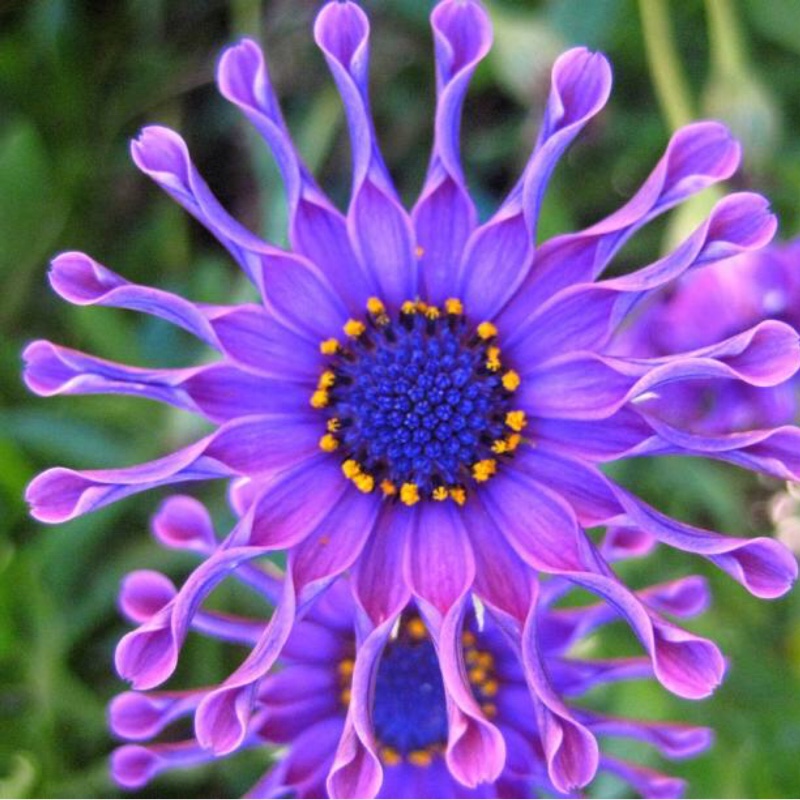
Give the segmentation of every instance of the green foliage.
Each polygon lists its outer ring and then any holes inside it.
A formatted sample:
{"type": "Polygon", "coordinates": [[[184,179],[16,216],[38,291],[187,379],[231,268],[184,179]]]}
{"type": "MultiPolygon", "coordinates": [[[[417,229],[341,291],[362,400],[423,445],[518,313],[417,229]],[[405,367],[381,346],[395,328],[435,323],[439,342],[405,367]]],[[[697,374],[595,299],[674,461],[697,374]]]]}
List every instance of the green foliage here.
{"type": "MultiPolygon", "coordinates": [[[[41,337],[131,363],[171,366],[198,362],[207,354],[163,323],[104,309],[70,308],[53,298],[45,279],[47,259],[61,249],[83,249],[136,282],[156,285],[204,302],[227,303],[248,296],[245,283],[205,234],[134,170],[127,157],[127,141],[143,123],[160,122],[182,129],[212,187],[243,221],[279,242],[285,240],[285,203],[276,171],[258,141],[210,86],[218,48],[259,24],[288,118],[303,153],[338,203],[347,202],[350,167],[340,105],[309,35],[316,0],[123,0],[108,4],[76,0],[11,0],[0,12],[0,797],[100,797],[118,794],[107,778],[106,757],[114,745],[106,728],[104,705],[122,686],[113,673],[113,645],[126,630],[114,606],[119,580],[132,569],[158,568],[181,580],[192,563],[153,545],[146,524],[159,499],[149,494],[52,531],[28,521],[21,495],[33,474],[56,463],[85,468],[122,464],[157,456],[199,435],[196,422],[151,404],[123,398],[34,399],[21,388],[19,353],[29,340],[41,337]]],[[[654,97],[633,0],[491,0],[497,23],[495,50],[479,72],[467,104],[464,143],[467,174],[484,214],[512,184],[529,151],[546,95],[548,65],[561,47],[578,42],[605,49],[615,65],[616,87],[611,104],[558,168],[542,215],[543,237],[591,223],[625,201],[653,164],[668,134],[654,97]]],[[[651,683],[612,687],[593,699],[617,713],[685,720],[717,728],[719,741],[710,755],[674,768],[691,781],[692,796],[800,796],[796,754],[800,745],[800,593],[772,604],[758,602],[714,573],[715,606],[693,627],[718,639],[732,662],[729,680],[714,698],[699,704],[678,700],[651,683]]],[[[435,82],[426,20],[432,0],[365,2],[374,20],[372,88],[378,127],[390,166],[407,199],[418,190],[427,160],[435,82]]],[[[783,221],[783,237],[797,233],[800,208],[799,17],[795,1],[742,2],[754,107],[768,107],[773,145],[735,184],[771,195],[783,221]],[[770,96],[758,94],[769,76],[770,96]]],[[[735,470],[693,462],[622,464],[617,476],[661,508],[682,518],[745,535],[768,529],[760,510],[776,486],[757,483],[735,470]]],[[[162,796],[238,796],[268,766],[269,754],[252,752],[244,759],[162,779],[152,790],[162,796]]],[[[671,5],[694,104],[708,90],[709,58],[701,0],[671,5]]],[[[238,654],[212,643],[191,640],[180,676],[195,685],[216,680],[235,666],[238,654]]],[[[630,579],[640,584],[694,572],[698,561],[682,554],[659,552],[657,559],[631,569],[630,579]]],[[[645,264],[659,255],[664,229],[653,225],[623,252],[619,270],[645,264]]],[[[607,648],[632,649],[631,635],[620,625],[607,648]]],[[[204,495],[222,519],[225,505],[218,492],[204,495]]],[[[620,787],[605,781],[594,793],[612,796],[620,787]]]]}

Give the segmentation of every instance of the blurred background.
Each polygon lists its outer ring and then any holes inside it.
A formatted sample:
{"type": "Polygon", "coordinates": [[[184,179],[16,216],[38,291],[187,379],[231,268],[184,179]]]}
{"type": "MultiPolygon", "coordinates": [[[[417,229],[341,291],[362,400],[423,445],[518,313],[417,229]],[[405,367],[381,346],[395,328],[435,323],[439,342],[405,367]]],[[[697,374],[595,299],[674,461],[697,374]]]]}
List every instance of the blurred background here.
{"type": "MultiPolygon", "coordinates": [[[[113,671],[113,646],[126,629],[114,605],[120,578],[134,568],[157,568],[181,580],[191,565],[183,555],[162,551],[150,539],[146,526],[161,497],[154,491],[53,530],[29,521],[21,494],[33,474],[56,463],[82,468],[124,465],[156,457],[199,435],[198,422],[152,403],[124,398],[33,398],[20,383],[20,350],[32,339],[41,337],[116,360],[142,365],[183,366],[205,357],[193,341],[156,320],[107,309],[70,307],[48,290],[47,260],[62,249],[82,249],[134,282],[158,286],[199,301],[227,303],[249,296],[243,279],[208,235],[132,167],[127,144],[143,124],[159,122],[181,130],[202,172],[225,205],[245,223],[278,243],[284,243],[286,211],[276,170],[248,126],[215,91],[212,74],[219,49],[246,33],[261,40],[299,148],[337,202],[346,204],[351,170],[341,107],[310,33],[317,0],[0,0],[0,797],[107,797],[121,794],[107,778],[106,758],[114,744],[105,724],[105,703],[123,687],[113,671]]],[[[541,236],[581,228],[623,204],[656,162],[673,127],[698,116],[727,120],[745,145],[745,163],[730,185],[764,192],[781,218],[781,238],[796,236],[800,218],[800,6],[797,0],[642,0],[486,0],[496,25],[494,49],[477,74],[466,108],[463,138],[466,170],[481,210],[486,215],[517,177],[536,134],[554,57],[567,46],[581,43],[608,53],[616,72],[610,105],[573,147],[556,172],[545,207],[541,236]]],[[[712,699],[697,703],[676,699],[651,682],[606,688],[592,700],[617,714],[687,721],[717,729],[716,748],[698,760],[667,767],[690,781],[690,797],[800,797],[800,592],[778,602],[758,602],[724,576],[708,571],[716,599],[710,612],[688,626],[717,640],[730,660],[729,678],[712,699]]],[[[428,19],[433,0],[364,0],[373,23],[372,92],[378,131],[389,164],[406,201],[412,202],[424,175],[430,143],[434,77],[428,19]]],[[[770,498],[784,487],[720,466],[675,459],[622,465],[614,474],[660,508],[685,520],[745,536],[770,531],[770,498]]],[[[268,754],[252,752],[245,757],[161,779],[140,796],[238,796],[264,770],[268,754]]],[[[622,270],[654,261],[668,239],[698,220],[703,201],[649,227],[622,252],[622,270]]],[[[183,657],[182,678],[195,685],[212,682],[239,663],[240,652],[191,639],[183,657]]],[[[661,551],[625,576],[636,585],[695,572],[700,559],[661,551]]],[[[618,654],[636,649],[630,635],[620,624],[603,648],[618,654]]],[[[229,521],[220,491],[197,489],[224,525],[229,521]]],[[[607,797],[621,791],[619,785],[599,781],[590,794],[607,797]]],[[[659,759],[644,749],[639,756],[657,768],[659,759]]]]}

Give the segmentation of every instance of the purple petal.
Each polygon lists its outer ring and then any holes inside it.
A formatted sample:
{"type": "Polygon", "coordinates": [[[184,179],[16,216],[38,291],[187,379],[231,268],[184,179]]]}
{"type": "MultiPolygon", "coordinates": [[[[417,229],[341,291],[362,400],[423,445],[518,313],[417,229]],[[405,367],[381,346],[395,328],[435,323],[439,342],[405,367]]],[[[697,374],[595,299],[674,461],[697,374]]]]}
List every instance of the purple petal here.
{"type": "Polygon", "coordinates": [[[594,733],[600,735],[621,737],[643,741],[655,747],[664,756],[671,759],[681,759],[695,756],[710,748],[713,742],[713,733],[711,729],[678,724],[655,722],[644,722],[637,720],[605,717],[600,715],[586,715],[594,733]]]}
{"type": "Polygon", "coordinates": [[[465,517],[465,521],[476,563],[474,591],[485,602],[494,608],[508,614],[517,619],[524,619],[531,604],[531,597],[529,569],[509,546],[504,537],[491,518],[478,503],[472,503],[469,509],[469,515],[465,517]]]}
{"type": "Polygon", "coordinates": [[[367,298],[376,292],[374,286],[359,268],[348,238],[345,219],[325,196],[296,152],[281,113],[262,53],[257,44],[249,39],[223,52],[218,66],[217,78],[221,93],[243,111],[265,140],[271,151],[281,172],[287,192],[290,216],[290,238],[294,249],[318,265],[345,301],[351,313],[362,311],[367,298]]]}
{"type": "Polygon", "coordinates": [[[493,219],[476,231],[471,238],[459,271],[458,283],[459,291],[471,313],[484,320],[493,317],[517,289],[531,266],[539,213],[547,182],[559,158],[592,117],[604,107],[611,89],[611,69],[605,58],[582,48],[576,48],[560,56],[553,67],[551,92],[536,148],[519,183],[513,190],[493,219]]]}
{"type": "Polygon", "coordinates": [[[152,530],[155,537],[161,544],[169,548],[190,550],[205,554],[212,552],[216,548],[217,542],[211,518],[205,506],[194,498],[187,496],[173,496],[164,501],[152,520],[152,530]]]}
{"type": "Polygon", "coordinates": [[[411,529],[416,523],[416,514],[413,510],[386,505],[383,510],[375,528],[365,544],[362,552],[352,572],[352,585],[354,595],[375,626],[398,616],[410,599],[410,589],[399,574],[411,529]]]}
{"type": "Polygon", "coordinates": [[[191,160],[187,146],[179,134],[167,128],[159,126],[151,126],[143,129],[131,145],[131,154],[136,165],[209,230],[231,254],[243,270],[258,287],[262,289],[261,263],[260,254],[267,246],[264,242],[231,217],[221,206],[199,174],[191,160]]]}
{"type": "Polygon", "coordinates": [[[790,551],[779,542],[768,538],[740,539],[697,528],[667,517],[638,499],[617,488],[617,492],[628,516],[634,524],[648,531],[661,541],[675,548],[702,555],[736,580],[755,596],[769,599],[781,596],[789,590],[797,577],[798,569],[796,560],[790,551]]]}
{"type": "Polygon", "coordinates": [[[61,522],[89,512],[127,496],[159,486],[187,481],[226,477],[236,474],[254,474],[266,477],[293,464],[313,462],[318,450],[311,428],[291,415],[248,417],[222,425],[217,431],[192,445],[163,458],[133,467],[111,470],[94,470],[79,472],[63,468],[50,469],[31,481],[26,494],[34,517],[44,522],[61,522]]]}
{"type": "Polygon", "coordinates": [[[572,509],[556,494],[524,473],[515,470],[500,480],[490,482],[481,494],[481,501],[487,512],[519,557],[537,570],[556,573],[580,570],[583,532],[579,529],[572,509]]]}
{"type": "Polygon", "coordinates": [[[25,365],[24,379],[30,390],[41,396],[95,394],[132,395],[167,404],[205,417],[213,422],[224,422],[237,417],[274,412],[290,412],[307,408],[311,388],[251,374],[222,363],[187,369],[145,369],[112,362],[42,341],[36,341],[27,346],[23,354],[25,365]]]}
{"type": "Polygon", "coordinates": [[[206,318],[195,305],[184,299],[161,290],[132,284],[83,253],[67,252],[59,255],[52,261],[49,276],[50,282],[55,291],[69,302],[80,305],[97,305],[128,309],[156,316],[186,330],[210,346],[219,349],[215,335],[206,318]]]}
{"type": "Polygon", "coordinates": [[[118,600],[121,612],[130,620],[137,623],[148,621],[173,600],[177,591],[171,580],[161,573],[149,570],[138,570],[128,574],[123,581],[118,600]]]}
{"type": "Polygon", "coordinates": [[[266,285],[264,289],[264,300],[268,311],[287,327],[317,346],[323,340],[339,334],[348,318],[347,311],[341,300],[319,269],[310,262],[287,256],[273,258],[266,276],[266,285]]]}
{"type": "Polygon", "coordinates": [[[525,292],[531,305],[537,305],[568,285],[592,281],[603,272],[612,258],[632,235],[645,224],[691,195],[733,174],[739,163],[740,147],[725,127],[718,122],[702,122],[686,126],[674,134],[663,157],[642,187],[627,204],[606,219],[579,233],[558,237],[545,243],[537,253],[533,269],[526,283],[525,292]]]}
{"type": "Polygon", "coordinates": [[[573,659],[562,661],[557,676],[557,688],[563,695],[581,696],[603,684],[632,680],[651,679],[654,673],[651,662],[647,657],[606,659],[599,660],[573,659]]]}
{"type": "Polygon", "coordinates": [[[460,516],[452,503],[428,503],[422,505],[407,538],[405,555],[402,567],[406,582],[414,593],[444,614],[471,588],[475,575],[475,565],[474,556],[460,516]]]}
{"type": "Polygon", "coordinates": [[[466,675],[467,671],[463,659],[463,618],[467,597],[463,596],[445,615],[440,630],[431,631],[438,650],[444,684],[448,699],[448,740],[446,759],[449,770],[458,781],[470,787],[496,780],[503,769],[506,753],[505,743],[497,727],[488,721],[475,699],[466,675]]]}
{"type": "MultiPolygon", "coordinates": [[[[688,270],[764,246],[775,234],[776,220],[763,197],[748,192],[727,196],[716,205],[707,219],[675,250],[654,264],[627,275],[595,284],[577,284],[566,288],[547,299],[535,313],[531,315],[532,299],[524,289],[501,317],[500,324],[512,333],[505,340],[506,351],[521,363],[533,363],[552,358],[563,352],[602,347],[610,338],[630,310],[644,295],[675,280],[688,270]]],[[[536,292],[536,283],[530,286],[536,292]]]]}
{"type": "Polygon", "coordinates": [[[381,656],[397,617],[390,617],[373,629],[358,646],[351,689],[352,695],[345,726],[327,782],[330,797],[373,797],[377,795],[383,779],[383,769],[377,754],[378,744],[373,730],[371,716],[373,689],[381,656]]]}
{"type": "Polygon", "coordinates": [[[556,788],[561,792],[570,793],[587,784],[594,777],[598,762],[598,751],[597,742],[588,729],[575,721],[566,706],[550,684],[538,643],[535,602],[525,623],[522,638],[522,657],[525,674],[536,709],[536,715],[549,776],[556,788]]]}
{"type": "Polygon", "coordinates": [[[476,212],[465,183],[460,159],[459,136],[463,102],[472,74],[491,46],[492,34],[490,19],[480,4],[471,0],[467,2],[444,2],[437,5],[431,15],[436,55],[437,79],[437,103],[433,151],[425,185],[413,212],[417,240],[422,252],[420,259],[421,278],[429,301],[439,305],[452,294],[451,283],[466,242],[476,223],[476,212]]]}
{"type": "Polygon", "coordinates": [[[230,308],[215,309],[208,315],[220,350],[230,359],[243,368],[281,380],[307,383],[316,381],[322,369],[323,359],[319,349],[319,340],[310,341],[305,335],[300,335],[266,313],[262,306],[244,305],[230,308]]]}
{"type": "Polygon", "coordinates": [[[285,644],[294,623],[296,610],[294,584],[291,576],[287,576],[284,585],[284,593],[261,639],[238,668],[217,688],[209,692],[198,707],[195,719],[195,726],[198,742],[218,755],[224,755],[239,748],[247,735],[253,703],[259,681],[265,676],[276,660],[285,644]]]}
{"type": "Polygon", "coordinates": [[[338,2],[325,5],[318,15],[315,25],[315,39],[323,52],[343,99],[351,135],[353,162],[353,191],[348,217],[348,229],[354,249],[363,269],[377,281],[382,299],[397,308],[403,301],[415,298],[417,291],[417,268],[413,228],[409,217],[400,204],[377,145],[367,97],[367,82],[369,23],[363,11],[353,2],[338,2]]]}
{"type": "Polygon", "coordinates": [[[231,474],[230,470],[217,462],[203,457],[213,437],[206,438],[169,456],[131,468],[115,470],[99,470],[79,472],[63,468],[50,469],[39,475],[28,485],[25,498],[31,506],[31,516],[42,522],[55,523],[69,520],[135,493],[159,486],[184,481],[226,477],[231,474]]]}
{"type": "Polygon", "coordinates": [[[333,752],[341,734],[342,722],[340,718],[326,720],[315,725],[300,733],[289,750],[245,796],[251,798],[275,798],[290,795],[300,797],[325,797],[324,778],[330,767],[331,758],[329,754],[333,752]]]}
{"type": "Polygon", "coordinates": [[[218,584],[248,561],[262,557],[265,553],[259,548],[231,548],[218,551],[195,570],[169,604],[165,606],[138,628],[122,638],[117,648],[115,659],[117,670],[122,677],[131,681],[135,689],[150,689],[164,682],[173,672],[177,663],[179,651],[203,600],[218,584]]]}
{"type": "Polygon", "coordinates": [[[643,797],[656,799],[661,798],[678,798],[683,797],[686,786],[684,781],[642,766],[608,756],[602,756],[600,764],[601,769],[617,775],[632,786],[635,791],[643,797]]]}
{"type": "Polygon", "coordinates": [[[304,588],[340,575],[352,565],[360,555],[365,543],[372,535],[378,513],[380,509],[380,502],[374,497],[349,489],[342,498],[313,531],[294,547],[289,556],[298,594],[298,602],[302,604],[305,599],[304,588]]]}
{"type": "Polygon", "coordinates": [[[324,457],[319,457],[278,473],[262,484],[260,496],[248,510],[237,535],[242,537],[238,541],[268,549],[282,549],[292,547],[304,539],[322,524],[347,493],[357,491],[346,483],[336,462],[324,457]]]}
{"type": "Polygon", "coordinates": [[[137,789],[147,784],[161,772],[177,768],[193,767],[213,760],[214,755],[198,746],[194,740],[144,747],[140,745],[125,745],[115,750],[111,755],[111,773],[114,780],[126,789],[137,789]]]}
{"type": "Polygon", "coordinates": [[[125,692],[113,698],[109,708],[109,724],[115,735],[128,739],[141,741],[153,738],[159,734],[172,722],[192,712],[203,695],[203,690],[188,692],[169,692],[153,693],[125,692]]]}

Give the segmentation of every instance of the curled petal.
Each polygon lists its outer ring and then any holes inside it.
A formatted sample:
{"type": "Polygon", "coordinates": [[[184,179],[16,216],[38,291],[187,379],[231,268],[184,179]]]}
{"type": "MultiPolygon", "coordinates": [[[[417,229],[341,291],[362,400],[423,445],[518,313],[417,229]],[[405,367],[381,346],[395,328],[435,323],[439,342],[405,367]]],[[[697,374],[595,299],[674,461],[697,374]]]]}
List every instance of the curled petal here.
{"type": "Polygon", "coordinates": [[[587,719],[592,726],[592,730],[598,735],[617,736],[644,741],[658,749],[661,754],[670,759],[681,759],[695,756],[709,749],[713,742],[713,733],[712,729],[677,724],[604,717],[599,715],[587,715],[587,719]]]}
{"type": "Polygon", "coordinates": [[[186,330],[210,346],[219,349],[214,332],[200,309],[192,303],[180,297],[161,290],[132,284],[83,253],[77,252],[64,252],[52,260],[49,276],[50,282],[55,291],[66,300],[77,305],[99,305],[132,310],[158,317],[186,330]]]}
{"type": "Polygon", "coordinates": [[[593,281],[604,271],[613,257],[630,237],[645,224],[693,194],[733,174],[740,161],[740,147],[726,127],[717,122],[702,122],[689,125],[676,132],[671,139],[664,155],[638,192],[621,208],[605,219],[579,233],[557,237],[543,244],[537,254],[535,262],[524,289],[530,307],[540,304],[563,288],[575,284],[593,281]]]}
{"type": "Polygon", "coordinates": [[[177,664],[179,651],[203,599],[224,579],[248,561],[263,556],[261,548],[231,548],[217,552],[196,569],[171,601],[136,630],[124,636],[117,647],[115,659],[117,670],[122,677],[131,681],[135,689],[150,689],[164,682],[173,672],[177,664]]]}
{"type": "Polygon", "coordinates": [[[656,799],[661,798],[678,798],[683,797],[686,787],[685,781],[672,777],[651,769],[609,756],[603,756],[600,763],[601,769],[616,775],[632,786],[635,791],[643,797],[656,799]]]}
{"type": "Polygon", "coordinates": [[[204,691],[200,690],[191,692],[172,692],[152,693],[124,692],[113,699],[109,707],[109,719],[110,727],[116,735],[128,739],[141,741],[153,738],[163,731],[165,727],[181,717],[193,712],[204,691]]]}
{"type": "Polygon", "coordinates": [[[187,496],[172,496],[163,503],[153,518],[152,523],[153,534],[160,543],[170,548],[191,550],[205,554],[214,551],[217,542],[211,517],[205,506],[194,498],[187,496]]]}
{"type": "Polygon", "coordinates": [[[766,538],[743,539],[725,536],[688,525],[667,517],[631,495],[616,487],[617,494],[630,520],[651,533],[661,541],[673,547],[702,555],[736,580],[755,596],[769,599],[781,596],[789,590],[797,577],[798,567],[796,559],[786,547],[777,541],[766,538]]]}
{"type": "Polygon", "coordinates": [[[298,426],[291,415],[247,417],[222,425],[211,435],[166,457],[132,467],[113,470],[89,470],[80,472],[63,468],[50,469],[36,477],[25,492],[33,516],[43,522],[62,522],[92,511],[135,493],[156,487],[186,481],[205,480],[243,474],[254,474],[266,477],[319,451],[309,438],[311,429],[298,426]]]}
{"type": "Polygon", "coordinates": [[[645,404],[661,387],[678,382],[725,379],[739,381],[752,386],[773,386],[783,382],[793,375],[800,364],[800,345],[795,331],[784,323],[768,320],[749,330],[707,348],[664,359],[633,359],[609,357],[587,352],[564,356],[553,360],[524,379],[520,391],[520,403],[535,415],[553,418],[594,420],[610,417],[629,403],[645,404]]]}
{"type": "Polygon", "coordinates": [[[560,792],[570,793],[592,781],[597,769],[599,753],[596,740],[589,730],[574,719],[561,699],[551,686],[540,650],[536,630],[536,610],[535,603],[525,622],[522,634],[522,657],[525,674],[534,702],[541,741],[544,751],[549,777],[560,792]]]}
{"type": "Polygon", "coordinates": [[[552,358],[560,353],[588,348],[596,349],[608,341],[632,308],[646,295],[670,283],[689,270],[720,261],[750,250],[758,249],[771,240],[776,230],[776,220],[763,197],[749,192],[726,196],[716,205],[706,220],[677,248],[654,264],[627,275],[598,283],[581,283],[570,286],[548,298],[535,313],[531,314],[532,300],[524,289],[501,317],[501,324],[512,333],[506,339],[506,347],[513,356],[529,364],[552,358]]]}
{"type": "Polygon", "coordinates": [[[490,49],[492,38],[491,21],[479,2],[445,2],[437,5],[431,15],[436,53],[437,81],[437,104],[432,157],[423,191],[413,211],[413,216],[420,256],[421,279],[431,302],[439,304],[449,297],[452,289],[450,276],[455,273],[467,240],[476,225],[476,210],[466,187],[460,160],[459,135],[463,101],[474,70],[490,49]]]}
{"type": "Polygon", "coordinates": [[[380,789],[383,781],[383,768],[377,754],[378,746],[372,724],[372,708],[373,690],[382,653],[398,616],[392,616],[373,628],[358,647],[351,689],[351,700],[344,729],[328,779],[327,786],[331,797],[375,797],[380,789]]]}
{"type": "MultiPolygon", "coordinates": [[[[205,417],[213,422],[220,423],[239,417],[272,412],[294,412],[307,406],[311,389],[242,371],[223,362],[189,369],[145,369],[112,362],[42,341],[29,344],[23,354],[25,365],[24,379],[31,390],[40,396],[105,394],[137,396],[170,405],[205,417]]],[[[313,416],[309,407],[306,415],[313,416]]]]}
{"type": "Polygon", "coordinates": [[[199,174],[192,161],[186,144],[179,134],[167,128],[159,126],[151,126],[143,129],[131,145],[131,154],[136,165],[209,230],[231,254],[243,270],[258,287],[262,289],[261,262],[260,255],[268,245],[231,217],[221,206],[199,174]]]}
{"type": "Polygon", "coordinates": [[[122,613],[130,620],[137,623],[146,622],[153,617],[173,600],[177,591],[171,580],[166,576],[158,572],[147,570],[138,570],[127,575],[122,584],[118,601],[122,613]]]}
{"type": "Polygon", "coordinates": [[[496,314],[520,286],[532,264],[538,217],[547,182],[559,158],[591,118],[603,108],[610,92],[611,82],[610,66],[604,57],[582,48],[576,48],[560,56],[553,67],[551,92],[536,147],[521,179],[493,218],[476,230],[467,244],[457,279],[459,292],[472,312],[481,318],[490,318],[496,314]]]}
{"type": "Polygon", "coordinates": [[[417,288],[417,267],[413,227],[410,219],[400,203],[377,145],[367,97],[367,79],[369,40],[369,25],[366,15],[356,4],[348,1],[340,3],[329,3],[323,7],[315,23],[315,38],[324,54],[343,99],[351,135],[353,162],[353,190],[348,217],[348,230],[353,247],[364,271],[373,276],[385,301],[397,307],[404,301],[415,297],[417,288]]]}
{"type": "Polygon", "coordinates": [[[297,153],[281,113],[261,50],[255,42],[246,39],[224,52],[218,65],[217,78],[221,93],[245,113],[267,143],[281,172],[287,191],[290,215],[290,237],[294,249],[319,266],[346,302],[351,312],[362,311],[367,298],[376,291],[367,277],[359,267],[348,238],[345,219],[319,188],[297,153]]]}
{"type": "Polygon", "coordinates": [[[111,755],[111,773],[115,781],[125,788],[132,789],[142,788],[161,772],[176,768],[196,766],[213,760],[215,755],[200,747],[192,740],[146,747],[139,745],[125,745],[115,750],[111,755]]]}
{"type": "Polygon", "coordinates": [[[449,770],[458,781],[470,787],[497,780],[505,765],[506,749],[502,735],[496,726],[488,721],[475,699],[467,679],[463,658],[462,638],[464,610],[468,595],[464,594],[446,613],[439,630],[432,630],[437,645],[445,690],[450,701],[448,705],[448,740],[446,759],[449,770]]]}

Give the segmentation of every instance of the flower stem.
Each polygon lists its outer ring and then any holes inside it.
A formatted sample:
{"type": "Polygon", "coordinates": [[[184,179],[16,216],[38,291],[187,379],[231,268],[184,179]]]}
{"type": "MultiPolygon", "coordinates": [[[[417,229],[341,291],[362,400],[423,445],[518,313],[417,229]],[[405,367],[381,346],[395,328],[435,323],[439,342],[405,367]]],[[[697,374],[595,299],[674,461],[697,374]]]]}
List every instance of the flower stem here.
{"type": "Polygon", "coordinates": [[[674,130],[689,122],[693,118],[691,97],[675,46],[672,24],[669,17],[667,0],[639,0],[639,7],[648,63],[655,89],[662,112],[670,128],[674,130]]]}
{"type": "Polygon", "coordinates": [[[735,10],[729,0],[706,0],[705,4],[709,27],[710,55],[713,69],[718,70],[722,74],[737,74],[745,68],[745,58],[741,33],[736,16],[735,10]]]}

